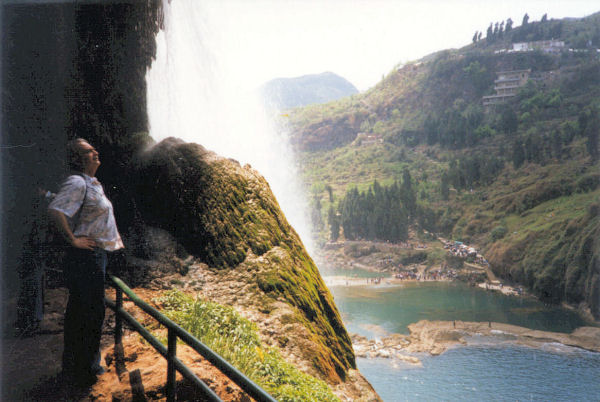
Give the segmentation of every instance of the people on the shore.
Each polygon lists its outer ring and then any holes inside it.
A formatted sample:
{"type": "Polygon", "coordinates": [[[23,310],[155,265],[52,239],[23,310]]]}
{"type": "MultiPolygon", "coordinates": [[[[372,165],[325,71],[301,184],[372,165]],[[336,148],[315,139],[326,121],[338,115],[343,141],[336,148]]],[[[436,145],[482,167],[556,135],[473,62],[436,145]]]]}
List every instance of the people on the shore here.
{"type": "Polygon", "coordinates": [[[490,265],[487,261],[474,247],[470,247],[463,243],[458,241],[452,242],[448,241],[444,241],[444,249],[448,250],[452,255],[462,258],[471,258],[474,263],[481,265],[490,265]]]}
{"type": "Polygon", "coordinates": [[[48,207],[48,213],[66,242],[67,255],[65,259],[64,270],[65,283],[69,291],[69,298],[65,314],[64,331],[64,347],[62,367],[65,378],[79,385],[91,385],[104,370],[100,363],[100,341],[105,312],[104,297],[104,278],[109,254],[124,247],[115,222],[112,205],[104,193],[103,187],[94,175],[100,165],[99,152],[84,139],[79,138],[70,142],[68,147],[69,164],[74,173],[64,181],[59,191],[48,207]]]}

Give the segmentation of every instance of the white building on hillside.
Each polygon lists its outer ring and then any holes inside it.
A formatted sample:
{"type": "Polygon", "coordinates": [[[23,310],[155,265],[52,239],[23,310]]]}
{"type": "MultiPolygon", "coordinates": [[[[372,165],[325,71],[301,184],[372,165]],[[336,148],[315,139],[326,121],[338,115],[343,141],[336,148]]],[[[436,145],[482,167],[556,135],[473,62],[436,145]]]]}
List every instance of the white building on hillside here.
{"type": "Polygon", "coordinates": [[[483,106],[487,106],[494,105],[506,102],[509,99],[517,95],[518,89],[526,84],[529,78],[532,69],[527,69],[525,70],[517,70],[497,72],[497,78],[494,82],[495,86],[496,95],[485,96],[482,98],[483,106]]]}
{"type": "Polygon", "coordinates": [[[547,40],[543,41],[523,42],[517,43],[513,43],[512,52],[524,52],[538,50],[549,53],[558,53],[565,49],[565,42],[557,40],[547,40]]]}

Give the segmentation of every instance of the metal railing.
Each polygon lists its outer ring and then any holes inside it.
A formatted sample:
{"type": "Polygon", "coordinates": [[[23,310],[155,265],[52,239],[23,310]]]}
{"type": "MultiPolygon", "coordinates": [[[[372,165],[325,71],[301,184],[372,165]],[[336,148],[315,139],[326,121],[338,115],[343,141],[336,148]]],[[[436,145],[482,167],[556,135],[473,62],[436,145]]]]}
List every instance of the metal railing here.
{"type": "Polygon", "coordinates": [[[182,376],[194,384],[207,400],[214,401],[222,401],[219,397],[181,361],[176,356],[176,347],[178,338],[184,342],[211,363],[249,395],[257,401],[267,401],[272,402],[276,400],[228,362],[178,325],[142,300],[118,277],[110,276],[111,285],[116,289],[116,297],[115,302],[105,297],[105,302],[115,313],[115,345],[122,344],[123,319],[147,341],[156,350],[167,360],[166,396],[168,401],[174,401],[176,396],[176,371],[180,372],[182,376]],[[151,316],[168,329],[168,343],[167,348],[159,341],[132,316],[123,309],[123,294],[124,292],[135,305],[151,316]]]}

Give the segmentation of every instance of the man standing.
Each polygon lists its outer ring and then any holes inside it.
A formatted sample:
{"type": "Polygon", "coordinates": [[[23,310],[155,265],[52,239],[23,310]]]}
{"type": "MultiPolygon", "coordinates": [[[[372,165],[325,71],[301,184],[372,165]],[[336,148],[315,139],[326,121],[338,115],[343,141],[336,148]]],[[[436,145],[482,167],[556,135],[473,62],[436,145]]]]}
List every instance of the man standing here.
{"type": "Polygon", "coordinates": [[[65,282],[69,292],[69,298],[65,314],[64,335],[63,374],[78,385],[89,385],[95,382],[97,376],[105,371],[100,364],[100,337],[105,313],[104,296],[104,278],[109,253],[124,247],[116,225],[111,202],[106,197],[102,186],[95,176],[97,170],[100,165],[99,155],[95,148],[83,139],[79,138],[69,143],[68,151],[70,168],[75,172],[65,180],[48,209],[51,218],[67,243],[67,254],[64,268],[65,282]]]}

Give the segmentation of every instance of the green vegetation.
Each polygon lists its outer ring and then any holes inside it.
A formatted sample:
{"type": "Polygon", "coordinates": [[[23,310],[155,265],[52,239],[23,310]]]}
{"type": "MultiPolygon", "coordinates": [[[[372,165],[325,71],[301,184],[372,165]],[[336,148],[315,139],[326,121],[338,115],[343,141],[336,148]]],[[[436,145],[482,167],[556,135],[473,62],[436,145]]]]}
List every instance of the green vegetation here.
{"type": "Polygon", "coordinates": [[[331,391],[326,383],[302,372],[284,360],[276,349],[262,345],[258,337],[256,325],[238,314],[233,308],[194,298],[176,290],[167,292],[156,301],[162,306],[164,314],[177,323],[241,371],[252,380],[261,386],[275,398],[281,401],[304,401],[308,400],[335,401],[339,400],[331,391]]]}
{"type": "MultiPolygon", "coordinates": [[[[442,51],[395,69],[373,88],[365,93],[320,107],[307,108],[291,111],[289,120],[304,168],[304,177],[309,186],[319,182],[320,188],[331,187],[333,194],[329,197],[321,190],[312,193],[322,200],[321,211],[333,210],[340,215],[343,237],[398,240],[382,234],[382,217],[408,210],[402,201],[379,212],[375,205],[385,205],[386,193],[402,182],[403,172],[409,172],[413,179],[410,192],[415,198],[415,210],[406,212],[416,230],[423,229],[475,244],[485,252],[494,269],[501,277],[522,283],[542,298],[553,302],[566,301],[576,304],[585,301],[596,316],[600,316],[598,268],[593,265],[600,257],[600,248],[590,235],[597,234],[598,222],[586,209],[588,205],[596,205],[600,178],[600,61],[597,50],[600,46],[600,12],[584,19],[531,21],[525,16],[521,27],[514,27],[512,22],[491,24],[485,41],[477,31],[471,45],[459,50],[442,51]],[[530,79],[513,98],[501,105],[483,108],[481,96],[493,94],[497,71],[531,69],[530,79]],[[508,52],[514,42],[550,39],[562,40],[574,50],[552,54],[537,50],[525,52],[508,52]],[[379,204],[375,202],[376,184],[381,187],[379,204]],[[550,217],[540,211],[551,208],[550,217]]],[[[322,240],[339,233],[331,229],[321,231],[322,240]]]]}
{"type": "Polygon", "coordinates": [[[494,262],[494,269],[498,274],[522,283],[531,288],[545,301],[558,302],[565,300],[575,303],[586,302],[594,308],[600,290],[599,285],[600,276],[597,268],[598,254],[598,240],[600,236],[600,221],[597,208],[600,198],[600,191],[556,198],[543,203],[528,211],[525,217],[510,216],[507,220],[508,235],[503,241],[491,243],[488,251],[490,259],[494,262]]]}
{"type": "Polygon", "coordinates": [[[333,381],[344,379],[348,368],[355,368],[355,360],[350,338],[345,329],[332,297],[318,273],[318,269],[308,255],[303,255],[290,253],[283,249],[270,251],[261,260],[254,262],[254,269],[258,272],[256,280],[259,288],[264,292],[266,296],[274,300],[281,298],[297,309],[289,321],[299,323],[311,331],[305,336],[313,342],[314,347],[305,351],[315,368],[333,381]]]}
{"type": "MultiPolygon", "coordinates": [[[[242,275],[252,272],[243,279],[253,286],[266,311],[275,300],[287,302],[294,310],[293,320],[298,326],[297,331],[305,331],[304,337],[311,342],[311,347],[301,350],[304,356],[324,378],[334,383],[344,379],[348,368],[355,368],[355,360],[350,340],[331,296],[322,280],[314,263],[302,245],[301,240],[285,218],[264,178],[255,171],[228,159],[218,157],[196,144],[187,144],[175,139],[162,141],[137,161],[136,206],[141,210],[147,223],[171,232],[186,250],[216,270],[236,270],[242,275]]],[[[134,244],[131,253],[143,256],[144,244],[134,244]]]]}
{"type": "Polygon", "coordinates": [[[409,211],[415,210],[414,199],[414,193],[410,191],[401,191],[401,187],[396,183],[388,187],[382,187],[376,180],[367,192],[360,192],[355,188],[348,191],[340,203],[341,223],[346,239],[352,240],[356,239],[387,240],[394,242],[406,240],[408,236],[409,211]]]}

